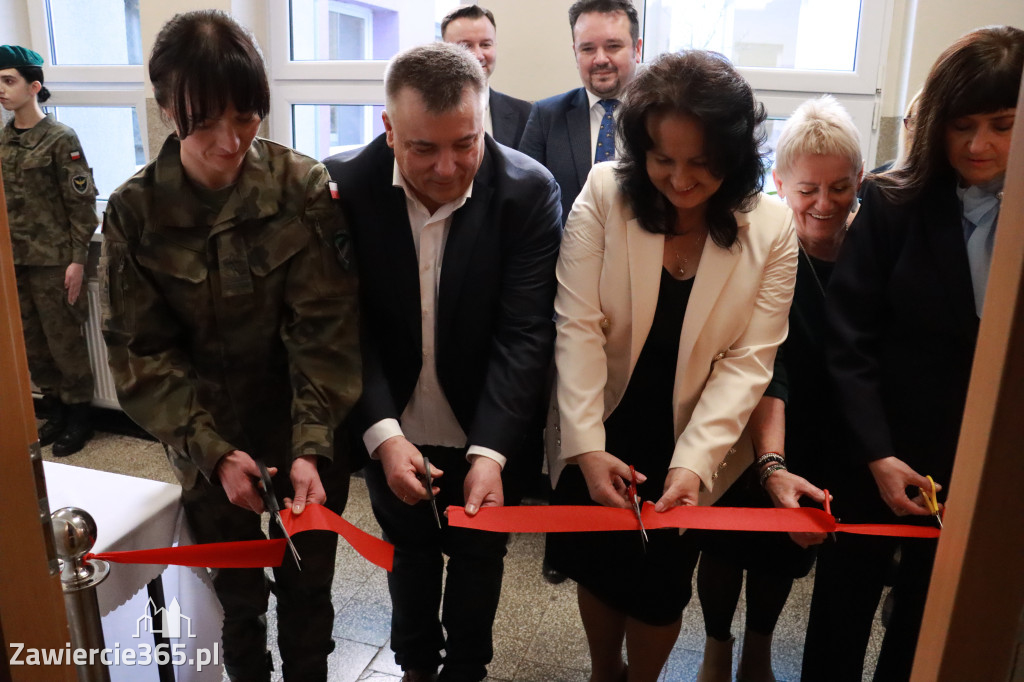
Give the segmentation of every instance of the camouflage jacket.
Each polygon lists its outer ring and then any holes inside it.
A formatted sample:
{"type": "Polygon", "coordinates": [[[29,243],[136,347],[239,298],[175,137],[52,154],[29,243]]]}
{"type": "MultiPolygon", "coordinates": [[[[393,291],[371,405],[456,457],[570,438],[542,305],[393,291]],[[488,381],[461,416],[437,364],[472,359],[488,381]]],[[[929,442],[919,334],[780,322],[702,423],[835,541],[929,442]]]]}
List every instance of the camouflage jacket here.
{"type": "Polygon", "coordinates": [[[332,432],[360,394],[357,285],[348,232],[330,196],[327,171],[320,163],[272,142],[256,138],[248,152],[238,181],[217,214],[208,208],[182,171],[179,139],[170,136],[158,157],[112,194],[104,217],[102,254],[99,267],[104,336],[122,410],[165,444],[182,486],[191,488],[199,471],[210,480],[220,457],[237,448],[273,466],[287,465],[294,456],[313,455],[332,458],[332,432]]]}
{"type": "Polygon", "coordinates": [[[71,128],[47,117],[28,130],[19,134],[13,127],[13,118],[0,132],[0,161],[3,167],[3,181],[15,264],[55,266],[86,262],[89,243],[98,223],[95,207],[96,191],[91,172],[76,134],[71,128]]]}

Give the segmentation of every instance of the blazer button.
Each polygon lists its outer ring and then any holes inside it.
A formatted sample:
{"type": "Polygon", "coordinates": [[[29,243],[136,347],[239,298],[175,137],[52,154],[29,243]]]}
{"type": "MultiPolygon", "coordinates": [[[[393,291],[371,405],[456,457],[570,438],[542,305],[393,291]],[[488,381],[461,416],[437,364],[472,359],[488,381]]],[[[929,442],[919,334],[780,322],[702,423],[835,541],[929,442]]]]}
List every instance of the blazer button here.
{"type": "Polygon", "coordinates": [[[610,320],[606,317],[604,317],[601,321],[599,326],[603,329],[608,329],[610,326],[610,320]]]}
{"type": "Polygon", "coordinates": [[[556,446],[560,446],[561,443],[560,438],[557,438],[556,441],[556,446]]]}
{"type": "Polygon", "coordinates": [[[727,466],[728,462],[726,461],[720,462],[719,469],[723,469],[727,466]]]}
{"type": "Polygon", "coordinates": [[[724,352],[720,352],[714,357],[714,361],[718,361],[722,359],[726,356],[726,352],[722,351],[724,352]]]}
{"type": "Polygon", "coordinates": [[[736,452],[736,448],[734,447],[729,449],[729,454],[735,454],[736,452]]]}
{"type": "Polygon", "coordinates": [[[716,480],[719,476],[720,475],[716,472],[712,474],[711,478],[712,480],[716,480]]]}

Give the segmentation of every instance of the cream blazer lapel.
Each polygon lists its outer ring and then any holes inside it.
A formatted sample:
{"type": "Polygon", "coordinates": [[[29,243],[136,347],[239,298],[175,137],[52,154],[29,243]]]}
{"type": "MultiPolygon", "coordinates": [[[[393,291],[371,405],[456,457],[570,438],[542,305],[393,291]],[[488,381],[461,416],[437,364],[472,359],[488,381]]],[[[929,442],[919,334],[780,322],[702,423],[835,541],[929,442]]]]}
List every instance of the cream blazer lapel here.
{"type": "Polygon", "coordinates": [[[615,387],[615,404],[605,404],[606,420],[621,399],[625,391],[625,386],[635,367],[653,323],[659,292],[665,240],[664,235],[652,233],[642,228],[636,218],[627,221],[626,230],[628,251],[631,328],[629,363],[625,377],[627,381],[620,387],[615,387]]]}

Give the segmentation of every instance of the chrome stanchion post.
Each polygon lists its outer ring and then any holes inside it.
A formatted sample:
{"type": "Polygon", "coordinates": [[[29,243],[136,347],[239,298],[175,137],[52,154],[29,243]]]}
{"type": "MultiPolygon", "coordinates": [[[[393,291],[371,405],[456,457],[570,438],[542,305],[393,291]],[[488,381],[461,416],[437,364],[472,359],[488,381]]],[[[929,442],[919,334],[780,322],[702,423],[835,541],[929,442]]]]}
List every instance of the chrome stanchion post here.
{"type": "Polygon", "coordinates": [[[96,540],[97,527],[93,517],[83,510],[73,507],[65,507],[51,513],[56,552],[61,561],[61,579],[71,639],[72,650],[95,650],[96,654],[87,657],[87,663],[76,665],[79,682],[110,682],[109,671],[102,661],[99,652],[104,649],[104,639],[96,591],[96,586],[106,578],[109,571],[109,563],[94,558],[83,562],[83,557],[92,549],[96,540]]]}

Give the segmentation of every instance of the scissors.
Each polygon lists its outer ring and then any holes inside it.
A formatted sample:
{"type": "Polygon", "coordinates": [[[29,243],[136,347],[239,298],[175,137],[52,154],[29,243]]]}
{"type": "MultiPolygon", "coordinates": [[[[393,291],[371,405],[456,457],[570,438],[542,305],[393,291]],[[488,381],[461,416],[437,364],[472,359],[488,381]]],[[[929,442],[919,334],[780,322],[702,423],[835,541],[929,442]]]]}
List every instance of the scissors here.
{"type": "Polygon", "coordinates": [[[931,476],[925,476],[930,484],[930,491],[926,491],[923,487],[919,489],[930,513],[934,515],[937,521],[939,528],[943,528],[940,512],[940,507],[937,500],[936,485],[931,476]]]}
{"type": "Polygon", "coordinates": [[[648,537],[641,516],[641,500],[637,492],[637,485],[635,467],[631,465],[629,466],[631,479],[627,491],[628,496],[639,525],[643,547],[645,552],[648,541],[648,537]]]}
{"type": "Polygon", "coordinates": [[[287,530],[284,525],[280,514],[280,510],[273,487],[269,472],[265,464],[261,461],[256,461],[260,471],[260,481],[255,485],[262,498],[265,508],[282,531],[298,568],[301,572],[300,556],[287,530]]]}
{"type": "Polygon", "coordinates": [[[436,500],[432,490],[432,473],[429,460],[426,456],[423,456],[423,462],[425,470],[425,483],[427,498],[431,505],[432,509],[438,528],[442,528],[436,500]]]}

